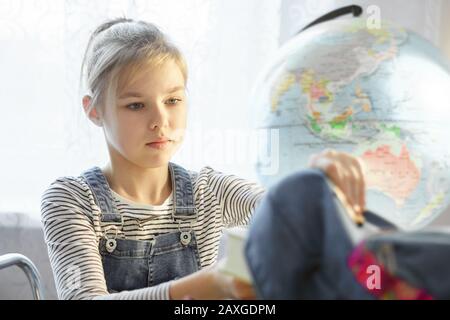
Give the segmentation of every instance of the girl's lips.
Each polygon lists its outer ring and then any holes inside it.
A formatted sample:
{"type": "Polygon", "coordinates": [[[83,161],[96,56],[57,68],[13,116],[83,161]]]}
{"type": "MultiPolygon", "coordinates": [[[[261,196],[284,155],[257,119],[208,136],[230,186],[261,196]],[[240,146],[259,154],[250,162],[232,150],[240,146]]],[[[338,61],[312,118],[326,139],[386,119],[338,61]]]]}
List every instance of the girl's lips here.
{"type": "Polygon", "coordinates": [[[167,147],[167,145],[172,141],[168,140],[161,140],[163,141],[159,141],[145,144],[148,146],[155,149],[163,149],[167,147]]]}

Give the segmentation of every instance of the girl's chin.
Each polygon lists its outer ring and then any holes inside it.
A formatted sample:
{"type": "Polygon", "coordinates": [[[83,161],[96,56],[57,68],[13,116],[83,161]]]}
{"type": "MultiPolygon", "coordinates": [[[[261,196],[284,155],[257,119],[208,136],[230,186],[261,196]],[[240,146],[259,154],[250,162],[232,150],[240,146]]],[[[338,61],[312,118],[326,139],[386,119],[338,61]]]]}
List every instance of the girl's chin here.
{"type": "Polygon", "coordinates": [[[164,152],[158,151],[160,152],[152,152],[144,154],[140,159],[141,159],[141,161],[144,165],[144,167],[159,167],[163,165],[165,165],[170,161],[173,153],[168,151],[164,152]]]}

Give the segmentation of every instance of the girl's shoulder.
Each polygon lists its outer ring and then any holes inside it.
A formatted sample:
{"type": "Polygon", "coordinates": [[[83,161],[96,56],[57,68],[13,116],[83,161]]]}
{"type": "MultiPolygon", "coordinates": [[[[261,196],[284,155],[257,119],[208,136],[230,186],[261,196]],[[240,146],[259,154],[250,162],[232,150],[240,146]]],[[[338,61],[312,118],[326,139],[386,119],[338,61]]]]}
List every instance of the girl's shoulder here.
{"type": "Polygon", "coordinates": [[[93,195],[88,185],[81,176],[62,176],[54,180],[47,188],[44,192],[41,198],[41,206],[51,203],[52,204],[67,207],[74,207],[74,206],[91,211],[92,206],[94,203],[93,195]]]}
{"type": "Polygon", "coordinates": [[[201,168],[196,177],[194,181],[194,185],[199,185],[211,188],[216,192],[218,188],[221,189],[226,188],[231,185],[237,188],[251,188],[259,192],[260,189],[264,191],[264,187],[254,180],[249,179],[240,177],[238,175],[224,172],[213,168],[209,166],[206,166],[201,168]]]}
{"type": "Polygon", "coordinates": [[[198,177],[203,176],[219,175],[223,175],[225,174],[221,171],[215,169],[210,166],[203,166],[199,171],[195,171],[187,170],[191,176],[193,175],[198,177]]]}
{"type": "Polygon", "coordinates": [[[61,176],[63,177],[59,177],[52,182],[47,189],[47,191],[56,189],[60,189],[68,191],[77,191],[81,194],[79,195],[86,194],[86,195],[90,192],[89,187],[82,177],[80,176],[61,176]]]}
{"type": "Polygon", "coordinates": [[[213,176],[222,174],[222,172],[216,170],[209,166],[204,166],[198,171],[187,170],[195,186],[196,185],[204,183],[208,183],[213,176]]]}
{"type": "Polygon", "coordinates": [[[236,174],[228,173],[215,169],[210,166],[203,166],[197,174],[197,179],[203,178],[214,179],[236,179],[249,182],[256,182],[254,181],[248,180],[244,178],[237,176],[236,174]]]}

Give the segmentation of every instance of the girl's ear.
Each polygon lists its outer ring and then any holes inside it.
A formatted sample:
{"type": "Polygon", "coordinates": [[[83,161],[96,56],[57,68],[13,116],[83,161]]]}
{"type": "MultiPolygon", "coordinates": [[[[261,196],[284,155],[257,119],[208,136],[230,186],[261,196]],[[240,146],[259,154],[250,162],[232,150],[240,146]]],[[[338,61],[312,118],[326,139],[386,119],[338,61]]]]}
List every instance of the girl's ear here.
{"type": "Polygon", "coordinates": [[[89,95],[85,95],[82,100],[83,107],[86,114],[91,121],[96,125],[100,127],[102,126],[102,122],[97,111],[95,107],[91,108],[91,103],[92,99],[89,95]],[[88,110],[91,109],[90,111],[88,110]]]}

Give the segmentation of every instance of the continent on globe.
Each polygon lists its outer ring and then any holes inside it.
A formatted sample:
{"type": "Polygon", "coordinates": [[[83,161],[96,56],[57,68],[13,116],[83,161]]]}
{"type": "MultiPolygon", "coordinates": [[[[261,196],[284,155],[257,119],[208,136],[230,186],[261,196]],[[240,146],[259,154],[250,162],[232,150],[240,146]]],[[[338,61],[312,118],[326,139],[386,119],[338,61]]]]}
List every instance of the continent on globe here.
{"type": "Polygon", "coordinates": [[[284,75],[284,76],[276,87],[275,90],[275,95],[274,93],[272,97],[271,108],[271,112],[273,112],[277,111],[279,100],[281,96],[289,90],[292,85],[296,82],[296,78],[294,74],[290,73],[288,73],[284,75]]]}
{"type": "Polygon", "coordinates": [[[374,151],[370,150],[365,151],[361,157],[364,163],[367,175],[366,178],[368,188],[376,189],[384,193],[390,197],[395,201],[397,206],[401,206],[416,188],[420,180],[421,175],[419,169],[411,158],[408,150],[406,146],[402,145],[399,156],[392,152],[390,145],[383,145],[376,148],[374,151]]]}

